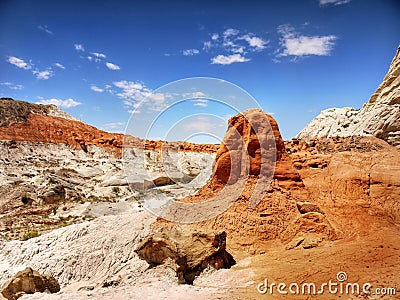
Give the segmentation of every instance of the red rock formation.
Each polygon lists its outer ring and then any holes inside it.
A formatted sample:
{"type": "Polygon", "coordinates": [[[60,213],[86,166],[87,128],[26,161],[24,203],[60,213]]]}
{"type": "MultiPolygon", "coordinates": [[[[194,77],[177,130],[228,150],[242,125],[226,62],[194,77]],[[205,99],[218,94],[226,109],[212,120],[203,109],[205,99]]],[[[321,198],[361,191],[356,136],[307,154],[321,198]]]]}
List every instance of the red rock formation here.
{"type": "Polygon", "coordinates": [[[303,186],[301,178],[293,166],[292,162],[285,149],[284,143],[279,131],[277,123],[271,116],[266,114],[261,109],[250,109],[231,118],[228,122],[228,129],[223,141],[217,153],[214,168],[214,173],[213,182],[223,184],[234,184],[241,178],[248,176],[272,177],[278,180],[280,185],[286,187],[299,187],[303,186]]]}
{"type": "MultiPolygon", "coordinates": [[[[149,150],[166,149],[180,151],[203,152],[212,153],[217,150],[217,145],[195,144],[184,142],[180,142],[169,143],[161,141],[147,141],[145,142],[141,139],[121,134],[105,132],[94,127],[79,121],[46,115],[45,107],[39,107],[43,110],[43,114],[38,110],[37,105],[19,101],[14,101],[21,107],[22,117],[18,118],[16,116],[9,121],[0,124],[0,140],[9,140],[38,142],[61,143],[67,144],[73,147],[87,151],[87,147],[93,145],[104,147],[114,152],[118,155],[121,155],[123,145],[128,146],[142,148],[144,147],[149,150]],[[32,110],[39,113],[31,113],[32,110]]],[[[7,110],[10,109],[10,115],[16,114],[20,111],[11,110],[10,106],[12,106],[14,100],[2,99],[1,107],[3,115],[7,115],[7,110]]]]}
{"type": "MultiPolygon", "coordinates": [[[[196,195],[185,198],[182,202],[198,204],[205,204],[203,207],[199,205],[193,213],[190,207],[183,209],[178,205],[167,212],[167,218],[179,221],[182,216],[181,222],[188,222],[187,216],[192,214],[198,222],[188,226],[188,230],[195,228],[202,228],[216,230],[224,230],[228,233],[230,246],[234,248],[250,248],[257,249],[262,244],[269,240],[279,238],[282,230],[298,217],[299,213],[296,206],[297,192],[307,195],[302,180],[293,165],[291,159],[287,153],[276,122],[273,118],[259,109],[252,109],[232,117],[229,121],[229,126],[223,141],[217,153],[214,165],[214,173],[211,179],[196,195]],[[216,216],[208,218],[213,211],[220,211],[221,206],[225,210],[216,216]],[[225,199],[231,200],[231,204],[226,206],[225,199]]],[[[177,224],[160,219],[154,226],[155,230],[161,230],[173,228],[177,224]]]]}

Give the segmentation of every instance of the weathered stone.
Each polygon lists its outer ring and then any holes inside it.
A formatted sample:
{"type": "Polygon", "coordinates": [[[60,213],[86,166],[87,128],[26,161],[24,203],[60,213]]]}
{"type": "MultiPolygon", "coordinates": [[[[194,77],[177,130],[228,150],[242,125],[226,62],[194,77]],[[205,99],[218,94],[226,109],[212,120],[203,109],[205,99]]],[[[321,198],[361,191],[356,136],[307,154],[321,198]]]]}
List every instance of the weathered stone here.
{"type": "Polygon", "coordinates": [[[309,237],[305,238],[301,245],[304,249],[308,249],[312,248],[317,247],[322,240],[321,238],[317,237],[309,237]]]}
{"type": "Polygon", "coordinates": [[[25,294],[32,294],[38,292],[46,292],[55,293],[61,290],[59,284],[55,278],[51,276],[41,274],[29,267],[24,270],[19,272],[8,282],[4,286],[1,292],[3,296],[9,300],[15,300],[25,294]]]}
{"type": "Polygon", "coordinates": [[[297,202],[296,204],[298,209],[301,214],[303,214],[311,212],[317,212],[323,214],[325,214],[317,205],[309,202],[297,202]]]}
{"type": "Polygon", "coordinates": [[[137,247],[135,251],[141,259],[145,260],[151,265],[159,265],[171,260],[176,263],[176,271],[180,283],[192,283],[196,276],[198,276],[206,267],[210,266],[216,269],[225,268],[230,268],[235,262],[232,256],[226,251],[226,234],[224,231],[214,232],[200,232],[184,233],[177,231],[169,231],[150,235],[137,247]]]}
{"type": "Polygon", "coordinates": [[[241,178],[248,176],[270,177],[278,180],[281,186],[288,187],[302,187],[303,183],[298,173],[293,166],[292,162],[285,149],[284,143],[279,131],[278,125],[274,119],[260,109],[250,109],[233,117],[228,122],[228,129],[221,145],[216,155],[214,166],[214,174],[213,181],[225,184],[234,184],[241,178]]]}
{"type": "Polygon", "coordinates": [[[304,237],[300,236],[301,237],[296,237],[289,242],[285,248],[286,250],[290,250],[295,248],[299,246],[305,239],[304,237]]]}
{"type": "Polygon", "coordinates": [[[66,193],[65,188],[61,185],[56,185],[54,186],[50,186],[43,194],[38,197],[42,199],[43,199],[44,203],[49,204],[59,202],[65,200],[66,193]]]}

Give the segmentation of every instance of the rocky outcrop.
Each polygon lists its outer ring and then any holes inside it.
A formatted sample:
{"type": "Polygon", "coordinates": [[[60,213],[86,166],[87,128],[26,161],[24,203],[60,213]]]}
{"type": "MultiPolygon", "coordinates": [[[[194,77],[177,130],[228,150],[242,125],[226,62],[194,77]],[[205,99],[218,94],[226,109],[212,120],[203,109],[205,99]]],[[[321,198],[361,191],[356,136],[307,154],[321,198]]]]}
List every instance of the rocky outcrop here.
{"type": "Polygon", "coordinates": [[[37,114],[47,116],[61,117],[66,119],[73,120],[78,120],[67,113],[63,111],[54,105],[32,104],[27,102],[16,100],[11,99],[13,98],[0,98],[0,126],[7,126],[14,123],[26,122],[30,114],[37,114]]]}
{"type": "Polygon", "coordinates": [[[176,264],[176,270],[178,278],[181,283],[193,283],[194,279],[207,267],[211,267],[215,269],[228,268],[235,264],[235,260],[226,250],[226,233],[222,231],[220,232],[200,232],[196,231],[191,233],[184,233],[176,231],[166,232],[153,234],[147,237],[135,250],[141,259],[145,260],[151,265],[157,265],[165,263],[169,260],[176,264]]]}
{"type": "Polygon", "coordinates": [[[4,286],[1,292],[4,297],[9,300],[15,300],[24,295],[25,294],[32,294],[38,292],[44,292],[55,293],[60,291],[60,286],[56,279],[52,276],[46,275],[41,274],[29,267],[24,270],[19,272],[8,282],[4,286]]]}
{"type": "Polygon", "coordinates": [[[295,138],[306,139],[337,136],[341,137],[356,136],[366,136],[371,135],[382,139],[395,146],[400,147],[400,46],[391,64],[388,72],[383,81],[376,91],[371,97],[368,103],[358,110],[349,107],[341,108],[332,108],[323,111],[304,128],[295,138]]]}
{"type": "Polygon", "coordinates": [[[212,180],[217,184],[234,184],[241,178],[249,176],[266,177],[270,177],[278,180],[280,184],[286,187],[302,186],[301,178],[293,166],[291,160],[286,151],[284,143],[279,131],[277,123],[271,116],[266,114],[261,109],[250,109],[231,118],[228,122],[228,128],[223,141],[216,155],[216,159],[214,165],[214,176],[212,180]]]}
{"type": "MultiPolygon", "coordinates": [[[[225,230],[230,237],[230,247],[254,251],[265,241],[279,238],[283,228],[299,214],[294,200],[298,192],[307,195],[307,191],[303,189],[304,185],[287,152],[276,121],[260,109],[250,109],[229,119],[228,129],[215,158],[213,176],[207,184],[199,190],[197,194],[185,198],[180,201],[191,204],[198,209],[192,210],[192,205],[170,213],[168,217],[172,215],[174,220],[188,223],[199,222],[188,226],[190,231],[196,228],[203,228],[207,230],[225,230]],[[192,219],[188,220],[187,215],[193,215],[192,219]]],[[[155,228],[161,231],[167,229],[174,228],[174,224],[167,222],[160,218],[155,228]]]]}
{"type": "Polygon", "coordinates": [[[122,154],[122,147],[131,147],[140,148],[148,150],[162,150],[214,153],[217,149],[217,145],[203,144],[194,144],[186,142],[169,142],[144,140],[130,136],[124,136],[123,134],[109,133],[98,129],[75,119],[52,105],[42,105],[32,104],[7,98],[0,98],[0,140],[6,140],[57,143],[61,143],[69,145],[77,149],[81,149],[87,152],[90,146],[99,146],[104,147],[114,152],[118,155],[122,154]]]}

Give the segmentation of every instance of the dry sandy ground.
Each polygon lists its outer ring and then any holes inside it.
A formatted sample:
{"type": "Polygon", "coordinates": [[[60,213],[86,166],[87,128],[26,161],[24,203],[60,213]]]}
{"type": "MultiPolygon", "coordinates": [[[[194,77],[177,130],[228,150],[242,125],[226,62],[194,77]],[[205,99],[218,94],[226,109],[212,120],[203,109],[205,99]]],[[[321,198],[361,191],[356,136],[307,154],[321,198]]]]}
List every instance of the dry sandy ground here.
{"type": "Polygon", "coordinates": [[[143,269],[138,277],[125,277],[119,285],[105,288],[87,281],[76,281],[63,287],[60,293],[52,295],[45,294],[26,295],[19,299],[139,299],[297,299],[400,299],[400,241],[399,237],[400,228],[382,219],[367,214],[361,210],[352,213],[354,219],[350,219],[345,214],[340,217],[347,220],[346,226],[353,229],[354,234],[347,238],[323,244],[317,248],[305,249],[300,247],[290,250],[285,250],[285,246],[276,241],[270,241],[265,245],[267,250],[261,255],[251,255],[241,252],[231,251],[238,263],[229,270],[208,270],[195,280],[194,285],[178,285],[173,271],[164,265],[151,269],[143,269]],[[344,283],[358,283],[361,288],[364,283],[372,284],[371,292],[375,293],[377,288],[395,288],[397,295],[372,295],[346,293],[346,284],[341,294],[340,287],[336,293],[329,293],[327,286],[324,293],[320,295],[308,294],[301,295],[301,288],[303,283],[315,283],[318,292],[322,284],[330,280],[334,283],[340,283],[336,277],[338,272],[345,272],[348,278],[344,283]],[[265,294],[260,294],[257,290],[257,286],[261,283],[267,279],[269,287],[272,283],[285,283],[288,296],[278,293],[276,286],[272,291],[268,289],[265,294]],[[297,283],[300,288],[300,295],[292,295],[288,287],[290,283],[297,283]]]}

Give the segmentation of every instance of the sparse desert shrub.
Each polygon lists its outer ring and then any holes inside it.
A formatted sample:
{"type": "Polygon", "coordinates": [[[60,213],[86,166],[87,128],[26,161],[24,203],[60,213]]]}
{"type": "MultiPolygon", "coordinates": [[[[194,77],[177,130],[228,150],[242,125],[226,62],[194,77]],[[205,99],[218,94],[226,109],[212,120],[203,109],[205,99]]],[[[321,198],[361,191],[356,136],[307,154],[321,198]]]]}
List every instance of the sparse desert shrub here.
{"type": "Polygon", "coordinates": [[[113,193],[118,194],[119,194],[120,190],[121,189],[117,186],[114,186],[112,189],[113,193]]]}
{"type": "Polygon", "coordinates": [[[30,230],[26,231],[23,235],[22,240],[25,241],[30,239],[33,238],[40,236],[39,232],[36,230],[30,230]]]}

